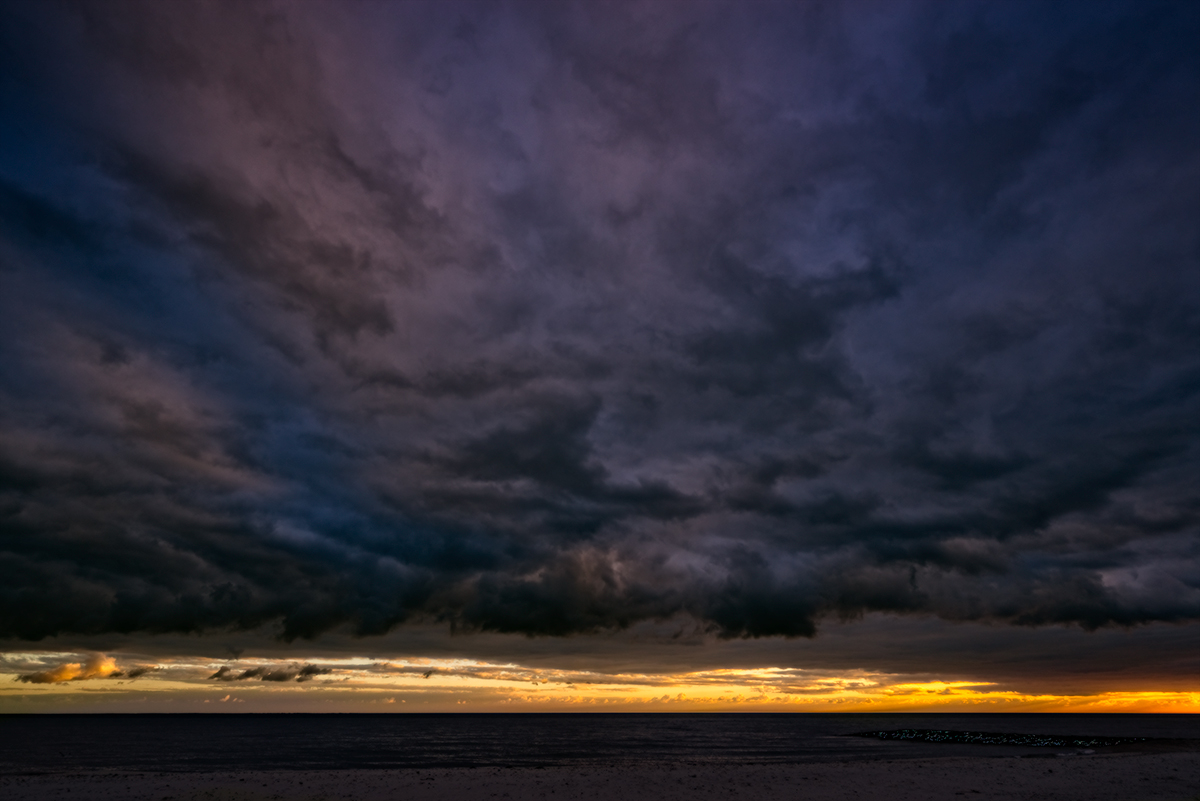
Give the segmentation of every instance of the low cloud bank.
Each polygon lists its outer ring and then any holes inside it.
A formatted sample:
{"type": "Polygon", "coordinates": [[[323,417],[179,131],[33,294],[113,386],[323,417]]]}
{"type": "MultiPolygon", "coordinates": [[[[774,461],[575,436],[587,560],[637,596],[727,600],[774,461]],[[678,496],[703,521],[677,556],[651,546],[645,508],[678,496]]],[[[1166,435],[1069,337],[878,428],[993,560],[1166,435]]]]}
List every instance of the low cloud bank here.
{"type": "Polygon", "coordinates": [[[208,678],[212,680],[228,682],[255,679],[271,682],[306,682],[317,676],[331,674],[333,669],[320,667],[312,664],[306,664],[302,666],[274,667],[262,666],[246,669],[238,672],[229,666],[222,666],[208,678]]]}
{"type": "Polygon", "coordinates": [[[83,663],[74,662],[61,664],[46,670],[17,676],[17,681],[35,684],[51,684],[89,679],[117,677],[121,675],[115,660],[102,654],[96,654],[83,663]]]}

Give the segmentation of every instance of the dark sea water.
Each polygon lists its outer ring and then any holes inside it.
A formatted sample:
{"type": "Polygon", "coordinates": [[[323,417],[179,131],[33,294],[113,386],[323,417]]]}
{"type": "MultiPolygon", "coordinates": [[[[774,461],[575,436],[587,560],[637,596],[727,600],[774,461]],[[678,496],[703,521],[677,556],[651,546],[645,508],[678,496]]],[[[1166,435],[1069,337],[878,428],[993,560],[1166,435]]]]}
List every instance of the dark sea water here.
{"type": "Polygon", "coordinates": [[[172,771],[419,768],[498,766],[618,766],[651,762],[748,764],[925,757],[973,754],[984,756],[1028,756],[1078,753],[1078,749],[891,740],[846,736],[873,730],[929,729],[1050,735],[1184,739],[1200,740],[1200,715],[1006,714],[978,715],[916,714],[486,714],[0,715],[0,773],[32,773],[65,770],[172,771]]]}

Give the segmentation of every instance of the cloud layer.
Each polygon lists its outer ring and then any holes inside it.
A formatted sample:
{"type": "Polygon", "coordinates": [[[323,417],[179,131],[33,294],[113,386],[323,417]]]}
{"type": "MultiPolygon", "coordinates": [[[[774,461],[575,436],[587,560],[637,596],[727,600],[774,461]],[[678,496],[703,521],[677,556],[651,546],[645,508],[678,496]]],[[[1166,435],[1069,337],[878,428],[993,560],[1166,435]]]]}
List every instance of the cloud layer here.
{"type": "Polygon", "coordinates": [[[231,667],[226,665],[219,668],[209,679],[227,682],[255,679],[268,682],[303,682],[308,681],[317,676],[332,673],[331,669],[308,664],[302,666],[294,665],[273,668],[268,666],[262,666],[236,671],[231,667]]]}
{"type": "MultiPolygon", "coordinates": [[[[84,662],[76,662],[62,663],[44,670],[18,675],[17,678],[20,682],[36,684],[53,684],[71,681],[113,677],[124,675],[117,667],[115,660],[102,654],[95,654],[84,662]]],[[[140,676],[149,671],[138,667],[129,673],[140,676]]]]}
{"type": "Polygon", "coordinates": [[[812,636],[822,619],[883,611],[967,621],[1095,627],[1200,619],[1200,327],[1199,16],[1190,4],[659,4],[126,4],[13,4],[0,24],[5,132],[0,172],[0,637],[225,631],[277,625],[284,638],[383,633],[407,622],[440,622],[457,630],[569,636],[676,618],[723,637],[812,636]]]}

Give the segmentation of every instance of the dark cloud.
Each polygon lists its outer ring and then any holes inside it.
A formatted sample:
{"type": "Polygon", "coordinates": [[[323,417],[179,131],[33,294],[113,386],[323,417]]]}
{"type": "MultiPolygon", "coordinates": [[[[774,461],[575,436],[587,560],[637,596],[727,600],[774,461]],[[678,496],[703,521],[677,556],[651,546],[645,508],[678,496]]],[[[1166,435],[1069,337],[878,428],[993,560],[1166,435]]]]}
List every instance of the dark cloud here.
{"type": "Polygon", "coordinates": [[[330,674],[332,669],[324,668],[311,664],[306,664],[302,666],[295,665],[284,667],[261,666],[247,669],[238,672],[230,666],[223,666],[207,678],[214,680],[228,682],[255,679],[271,682],[288,682],[292,681],[303,682],[308,681],[317,676],[330,674]]]}
{"type": "MultiPolygon", "coordinates": [[[[810,637],[828,622],[885,613],[996,625],[1115,627],[1200,620],[1200,437],[1200,289],[1197,11],[1188,4],[884,4],[539,5],[121,4],[101,15],[92,4],[10,4],[0,24],[0,88],[6,113],[0,187],[0,637],[20,639],[266,632],[290,639],[384,634],[400,626],[533,635],[603,634],[682,619],[714,638],[810,637]]],[[[324,668],[217,670],[217,680],[306,681],[324,668]]]]}
{"type": "Polygon", "coordinates": [[[154,666],[138,666],[122,673],[123,674],[113,674],[114,677],[121,676],[130,679],[135,679],[146,675],[159,669],[154,666]]]}

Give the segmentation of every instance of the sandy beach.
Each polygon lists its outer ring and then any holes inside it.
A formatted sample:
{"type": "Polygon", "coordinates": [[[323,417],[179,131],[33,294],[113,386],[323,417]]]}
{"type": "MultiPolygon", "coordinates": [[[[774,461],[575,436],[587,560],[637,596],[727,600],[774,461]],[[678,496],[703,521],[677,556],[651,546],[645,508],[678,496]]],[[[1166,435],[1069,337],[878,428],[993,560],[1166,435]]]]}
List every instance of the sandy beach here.
{"type": "Polygon", "coordinates": [[[1144,753],[1056,758],[964,758],[746,766],[686,766],[595,768],[470,768],[407,770],[292,771],[209,773],[71,773],[0,776],[0,796],[11,801],[39,801],[72,797],[138,799],[158,801],[281,799],[403,799],[407,801],[457,801],[461,799],[662,799],[876,799],[911,801],[960,797],[1001,801],[1052,799],[1087,801],[1193,801],[1200,798],[1200,753],[1144,753]]]}

